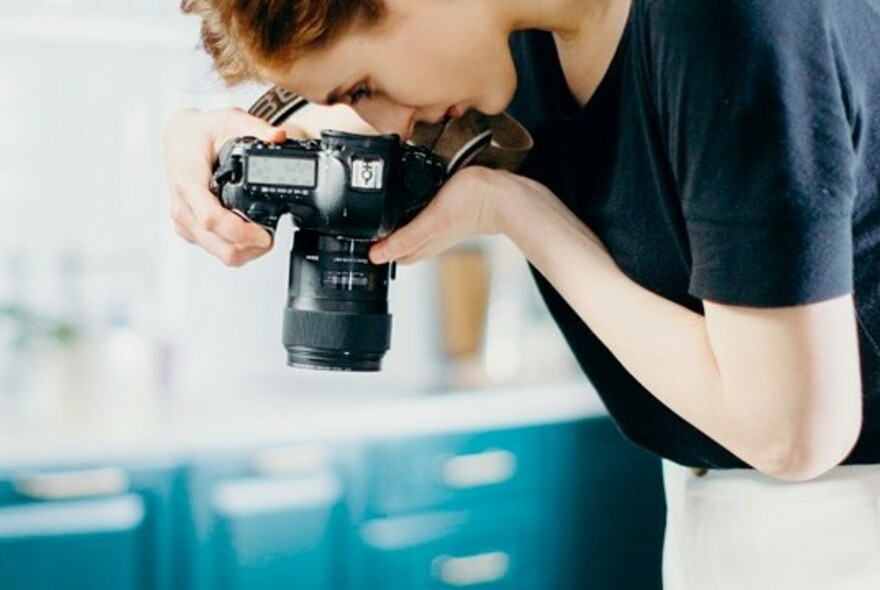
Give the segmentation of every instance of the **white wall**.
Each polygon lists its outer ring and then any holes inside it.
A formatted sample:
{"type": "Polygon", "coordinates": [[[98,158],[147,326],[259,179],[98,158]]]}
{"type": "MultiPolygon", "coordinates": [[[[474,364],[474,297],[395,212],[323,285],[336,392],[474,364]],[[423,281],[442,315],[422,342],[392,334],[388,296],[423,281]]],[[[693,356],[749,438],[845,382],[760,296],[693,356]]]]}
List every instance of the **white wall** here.
{"type": "MultiPolygon", "coordinates": [[[[169,114],[181,107],[247,106],[262,90],[251,87],[230,94],[212,76],[207,58],[197,48],[197,20],[177,14],[177,3],[142,0],[56,0],[24,3],[0,0],[0,306],[18,303],[41,315],[73,322],[81,332],[79,369],[90,374],[85,387],[140,389],[200,397],[256,389],[305,392],[316,387],[390,388],[423,391],[445,386],[449,368],[440,354],[436,264],[401,268],[390,295],[395,328],[385,370],[377,375],[342,375],[287,369],[280,340],[291,232],[288,226],[279,233],[275,251],[242,269],[230,269],[173,235],[167,213],[170,202],[162,165],[161,132],[169,114]]],[[[517,270],[503,265],[507,295],[493,294],[509,303],[490,316],[506,339],[508,367],[499,379],[522,378],[522,356],[533,357],[536,345],[544,356],[530,364],[548,366],[550,377],[566,372],[572,366],[556,333],[540,310],[521,261],[517,270]],[[531,326],[550,336],[537,343],[523,331],[531,326]]],[[[14,347],[10,320],[0,316],[0,385],[20,387],[45,359],[63,350],[44,342],[25,351],[14,347]]],[[[73,380],[63,374],[58,381],[68,387],[73,380]]],[[[486,356],[498,361],[497,345],[486,356]]],[[[512,258],[502,247],[502,260],[512,258]]]]}

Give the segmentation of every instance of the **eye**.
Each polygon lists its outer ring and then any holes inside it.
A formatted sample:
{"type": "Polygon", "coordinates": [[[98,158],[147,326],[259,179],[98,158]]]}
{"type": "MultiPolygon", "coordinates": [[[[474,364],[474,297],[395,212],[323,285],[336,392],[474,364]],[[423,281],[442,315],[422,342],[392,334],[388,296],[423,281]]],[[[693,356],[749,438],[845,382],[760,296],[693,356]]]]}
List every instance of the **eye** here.
{"type": "Polygon", "coordinates": [[[373,93],[366,83],[360,83],[351,90],[348,94],[349,103],[353,106],[362,100],[371,98],[373,93]]]}

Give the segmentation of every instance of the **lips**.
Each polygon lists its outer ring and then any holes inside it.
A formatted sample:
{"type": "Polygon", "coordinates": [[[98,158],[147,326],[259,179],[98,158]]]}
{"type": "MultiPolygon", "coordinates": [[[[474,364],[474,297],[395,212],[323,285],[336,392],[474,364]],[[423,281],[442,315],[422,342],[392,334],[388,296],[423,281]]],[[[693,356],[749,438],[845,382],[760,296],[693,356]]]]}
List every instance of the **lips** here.
{"type": "Polygon", "coordinates": [[[452,105],[446,112],[446,117],[452,119],[459,119],[464,115],[461,111],[456,105],[452,105]]]}
{"type": "Polygon", "coordinates": [[[432,121],[432,124],[441,124],[454,119],[460,119],[463,115],[463,111],[454,105],[449,107],[445,113],[440,117],[432,121]]]}

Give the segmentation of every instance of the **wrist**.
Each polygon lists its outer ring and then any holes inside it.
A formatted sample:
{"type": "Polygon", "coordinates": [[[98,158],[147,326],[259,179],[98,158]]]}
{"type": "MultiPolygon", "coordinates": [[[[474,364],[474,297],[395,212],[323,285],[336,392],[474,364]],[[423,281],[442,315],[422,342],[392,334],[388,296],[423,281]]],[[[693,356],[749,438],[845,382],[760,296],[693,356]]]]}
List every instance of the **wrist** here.
{"type": "Polygon", "coordinates": [[[544,188],[525,178],[508,173],[509,182],[501,184],[493,194],[494,225],[496,233],[504,235],[516,243],[530,235],[540,224],[541,215],[547,211],[546,195],[535,188],[544,188]]]}

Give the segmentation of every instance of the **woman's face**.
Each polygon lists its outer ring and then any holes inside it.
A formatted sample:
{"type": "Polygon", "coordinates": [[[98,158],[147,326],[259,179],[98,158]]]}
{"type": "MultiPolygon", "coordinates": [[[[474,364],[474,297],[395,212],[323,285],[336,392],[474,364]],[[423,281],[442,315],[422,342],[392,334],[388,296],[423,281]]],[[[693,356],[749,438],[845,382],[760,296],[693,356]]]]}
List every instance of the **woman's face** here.
{"type": "Polygon", "coordinates": [[[404,138],[410,137],[416,121],[437,122],[448,116],[459,116],[471,108],[491,115],[503,111],[512,99],[516,84],[516,76],[508,44],[508,33],[489,9],[490,3],[467,0],[386,0],[387,12],[381,23],[370,27],[355,29],[327,47],[301,56],[286,70],[262,71],[264,78],[319,104],[339,102],[351,104],[360,117],[381,133],[397,133],[404,138]]]}

